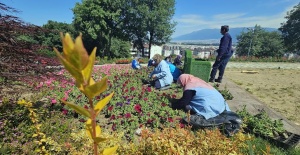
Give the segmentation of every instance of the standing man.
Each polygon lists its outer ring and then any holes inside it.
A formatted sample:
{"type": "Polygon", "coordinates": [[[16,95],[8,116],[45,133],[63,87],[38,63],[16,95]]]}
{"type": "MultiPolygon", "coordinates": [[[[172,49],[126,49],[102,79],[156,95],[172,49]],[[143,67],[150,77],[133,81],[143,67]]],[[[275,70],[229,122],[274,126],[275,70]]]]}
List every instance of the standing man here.
{"type": "Polygon", "coordinates": [[[228,33],[229,29],[229,26],[227,25],[222,25],[221,28],[220,32],[223,36],[220,41],[219,49],[217,51],[218,54],[214,63],[212,67],[212,72],[211,70],[209,82],[216,82],[221,83],[222,81],[223,75],[227,64],[233,54],[232,45],[232,38],[230,34],[228,33]],[[217,72],[218,69],[219,71],[219,75],[217,79],[215,79],[215,76],[217,72]]]}

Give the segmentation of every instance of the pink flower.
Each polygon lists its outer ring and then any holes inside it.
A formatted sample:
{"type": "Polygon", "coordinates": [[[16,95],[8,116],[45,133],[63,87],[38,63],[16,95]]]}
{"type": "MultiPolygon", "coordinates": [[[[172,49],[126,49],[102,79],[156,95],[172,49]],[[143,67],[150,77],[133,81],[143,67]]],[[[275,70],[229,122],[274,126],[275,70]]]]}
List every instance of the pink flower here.
{"type": "Polygon", "coordinates": [[[142,99],[145,101],[146,101],[149,99],[147,98],[142,99]]]}
{"type": "Polygon", "coordinates": [[[56,104],[58,102],[54,99],[52,99],[51,102],[52,104],[56,104]]]}

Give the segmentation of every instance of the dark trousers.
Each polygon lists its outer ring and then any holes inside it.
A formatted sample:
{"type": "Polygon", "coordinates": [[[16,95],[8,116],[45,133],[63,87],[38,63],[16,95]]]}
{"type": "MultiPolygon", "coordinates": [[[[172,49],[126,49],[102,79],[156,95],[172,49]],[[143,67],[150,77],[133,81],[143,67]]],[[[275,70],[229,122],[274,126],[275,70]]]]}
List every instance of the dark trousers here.
{"type": "Polygon", "coordinates": [[[215,77],[218,69],[219,71],[219,75],[218,79],[222,79],[225,71],[226,66],[230,59],[233,54],[233,52],[230,53],[230,54],[223,56],[220,60],[219,62],[217,59],[216,59],[212,67],[212,70],[210,75],[210,79],[215,79],[215,77]]]}
{"type": "Polygon", "coordinates": [[[150,85],[156,88],[156,89],[160,89],[161,87],[161,85],[158,79],[156,80],[150,81],[150,85]]]}

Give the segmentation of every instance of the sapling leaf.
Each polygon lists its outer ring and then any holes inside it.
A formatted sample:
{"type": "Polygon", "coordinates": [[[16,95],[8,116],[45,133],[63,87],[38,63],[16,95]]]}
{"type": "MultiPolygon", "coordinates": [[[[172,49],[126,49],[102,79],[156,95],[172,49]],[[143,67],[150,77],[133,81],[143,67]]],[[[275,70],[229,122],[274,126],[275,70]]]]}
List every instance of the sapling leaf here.
{"type": "Polygon", "coordinates": [[[68,56],[70,63],[74,65],[77,69],[82,70],[86,67],[89,62],[89,56],[86,50],[83,45],[82,40],[82,34],[80,34],[75,40],[74,49],[72,50],[70,55],[68,56]]]}
{"type": "Polygon", "coordinates": [[[111,155],[115,153],[118,147],[116,146],[113,147],[104,149],[102,154],[105,155],[111,155]]]}
{"type": "Polygon", "coordinates": [[[96,115],[98,115],[101,110],[105,107],[112,97],[114,93],[113,91],[111,94],[107,96],[103,99],[98,102],[94,108],[96,115]]]}
{"type": "MultiPolygon", "coordinates": [[[[90,119],[89,118],[86,122],[86,132],[88,136],[92,139],[93,139],[92,134],[92,120],[90,119]]],[[[96,127],[96,137],[99,137],[100,136],[102,131],[101,132],[101,128],[98,124],[96,127]]]]}
{"type": "Polygon", "coordinates": [[[54,50],[59,59],[62,63],[67,71],[76,79],[76,82],[81,83],[83,83],[83,78],[82,73],[69,62],[58,52],[56,48],[54,48],[54,50]]]}
{"type": "Polygon", "coordinates": [[[76,112],[89,118],[91,117],[89,111],[84,108],[72,103],[67,102],[63,100],[59,100],[68,106],[76,111],[76,112]]]}
{"type": "Polygon", "coordinates": [[[95,60],[96,50],[96,48],[94,48],[94,49],[89,57],[88,63],[84,69],[83,68],[82,72],[85,82],[87,82],[88,85],[92,85],[94,81],[90,82],[91,78],[92,80],[91,75],[92,73],[95,60]]]}
{"type": "Polygon", "coordinates": [[[97,82],[92,85],[87,86],[84,90],[83,93],[90,99],[91,99],[103,92],[107,89],[107,77],[104,77],[104,78],[97,82]]]}

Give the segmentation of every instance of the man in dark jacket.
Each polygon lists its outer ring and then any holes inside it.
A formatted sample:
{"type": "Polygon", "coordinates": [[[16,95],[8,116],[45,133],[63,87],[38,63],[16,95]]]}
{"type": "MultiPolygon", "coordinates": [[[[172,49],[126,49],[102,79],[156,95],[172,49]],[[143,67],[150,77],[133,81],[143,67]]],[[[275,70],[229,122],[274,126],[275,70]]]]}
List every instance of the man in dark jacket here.
{"type": "Polygon", "coordinates": [[[221,83],[222,81],[223,75],[227,64],[233,54],[232,45],[232,38],[230,34],[228,33],[229,29],[229,26],[227,25],[222,25],[221,28],[220,32],[223,36],[220,41],[219,49],[217,51],[218,54],[214,63],[212,67],[212,70],[210,76],[209,82],[217,82],[221,83]],[[219,75],[217,79],[215,79],[215,76],[217,72],[218,69],[219,71],[219,75]]]}

